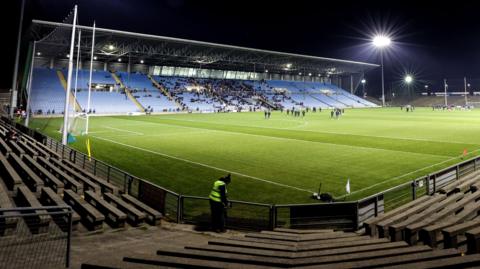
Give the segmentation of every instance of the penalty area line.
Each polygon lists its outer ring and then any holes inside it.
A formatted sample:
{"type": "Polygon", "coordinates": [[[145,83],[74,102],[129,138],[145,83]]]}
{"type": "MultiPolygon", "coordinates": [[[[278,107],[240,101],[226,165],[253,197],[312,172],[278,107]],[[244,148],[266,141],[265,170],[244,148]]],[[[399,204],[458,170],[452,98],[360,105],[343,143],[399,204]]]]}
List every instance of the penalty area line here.
{"type": "Polygon", "coordinates": [[[304,192],[313,193],[313,191],[276,182],[271,181],[253,176],[248,175],[233,171],[228,170],[210,165],[197,162],[182,158],[155,151],[123,143],[113,140],[96,136],[92,136],[92,137],[112,143],[131,148],[142,151],[161,156],[177,160],[196,165],[216,170],[229,173],[236,175],[267,183],[287,188],[293,189],[304,192]]]}

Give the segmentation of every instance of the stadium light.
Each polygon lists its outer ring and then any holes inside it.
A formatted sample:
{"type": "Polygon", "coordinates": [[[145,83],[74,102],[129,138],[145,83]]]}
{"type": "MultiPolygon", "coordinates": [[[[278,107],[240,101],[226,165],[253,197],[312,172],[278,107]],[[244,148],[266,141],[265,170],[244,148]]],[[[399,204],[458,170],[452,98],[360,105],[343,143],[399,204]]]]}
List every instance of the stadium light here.
{"type": "Polygon", "coordinates": [[[372,40],[373,45],[378,48],[380,49],[381,65],[381,71],[382,91],[382,106],[385,106],[385,94],[384,75],[383,52],[383,49],[387,47],[391,44],[391,38],[385,35],[376,35],[372,40]]]}
{"type": "Polygon", "coordinates": [[[37,56],[41,56],[42,53],[41,52],[37,52],[36,54],[37,56]]]}
{"type": "Polygon", "coordinates": [[[362,84],[365,84],[366,82],[365,78],[364,80],[363,78],[361,81],[362,84]]]}
{"type": "Polygon", "coordinates": [[[302,75],[302,72],[299,72],[298,75],[302,75]]]}
{"type": "Polygon", "coordinates": [[[407,84],[409,84],[413,81],[413,77],[410,75],[406,75],[404,79],[407,84]]]}
{"type": "Polygon", "coordinates": [[[69,58],[70,58],[70,54],[67,54],[66,57],[69,58]]]}
{"type": "Polygon", "coordinates": [[[391,44],[391,40],[388,36],[382,35],[378,35],[374,37],[372,41],[375,47],[381,48],[389,46],[391,44]]]}
{"type": "Polygon", "coordinates": [[[265,71],[265,73],[268,73],[269,72],[267,68],[265,71]]]}
{"type": "Polygon", "coordinates": [[[426,90],[427,89],[430,87],[427,85],[424,86],[426,90]]]}
{"type": "Polygon", "coordinates": [[[94,60],[97,60],[99,58],[96,56],[94,56],[94,60]]]}
{"type": "Polygon", "coordinates": [[[120,58],[118,58],[118,62],[121,62],[123,60],[120,58]]]}
{"type": "Polygon", "coordinates": [[[467,87],[470,87],[472,85],[469,83],[468,82],[467,87]]]}
{"type": "Polygon", "coordinates": [[[113,45],[108,45],[108,49],[110,50],[114,50],[115,48],[115,46],[113,45]]]}
{"type": "Polygon", "coordinates": [[[293,66],[291,65],[293,64],[290,63],[286,64],[287,69],[288,68],[291,68],[293,66]]]}
{"type": "Polygon", "coordinates": [[[313,73],[308,73],[309,76],[313,75],[311,74],[313,73]]]}
{"type": "Polygon", "coordinates": [[[140,60],[140,63],[143,64],[144,64],[144,60],[140,60]]]}

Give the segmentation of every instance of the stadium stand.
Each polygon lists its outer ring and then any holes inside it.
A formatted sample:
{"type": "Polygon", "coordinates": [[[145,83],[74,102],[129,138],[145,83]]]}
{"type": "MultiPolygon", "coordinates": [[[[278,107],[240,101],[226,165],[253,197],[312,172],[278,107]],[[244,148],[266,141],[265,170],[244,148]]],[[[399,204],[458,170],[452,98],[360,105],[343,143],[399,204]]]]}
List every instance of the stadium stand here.
{"type": "MultiPolygon", "coordinates": [[[[98,176],[89,173],[67,160],[62,158],[46,146],[23,134],[16,139],[7,140],[6,133],[0,135],[2,151],[0,155],[0,168],[2,172],[0,176],[0,208],[8,209],[23,206],[35,208],[40,208],[44,206],[71,206],[74,210],[72,218],[72,229],[77,230],[103,230],[109,227],[116,228],[125,227],[127,223],[132,226],[137,226],[142,224],[144,220],[153,225],[158,225],[162,215],[133,197],[125,194],[121,194],[117,186],[98,176]],[[2,153],[8,153],[7,157],[2,153]],[[79,228],[82,224],[85,228],[79,228]]],[[[30,225],[32,234],[45,232],[52,223],[56,223],[62,229],[66,229],[67,220],[64,215],[59,214],[50,216],[47,212],[42,211],[34,218],[26,220],[30,225]]],[[[18,219],[3,218],[0,222],[0,236],[14,234],[18,219]]],[[[8,129],[15,128],[0,121],[1,129],[8,129]]],[[[11,213],[6,211],[5,216],[11,213]]]]}
{"type": "MultiPolygon", "coordinates": [[[[210,112],[219,111],[250,111],[254,109],[270,108],[299,109],[308,107],[335,108],[353,108],[376,107],[377,105],[354,95],[332,84],[313,82],[303,82],[272,80],[263,81],[224,79],[211,79],[159,76],[151,76],[137,73],[94,71],[92,77],[91,113],[100,114],[109,114],[151,111],[156,112],[174,112],[182,110],[210,112]]],[[[57,70],[61,76],[57,74],[55,70],[44,68],[35,68],[32,89],[32,110],[34,114],[63,114],[63,102],[65,93],[62,89],[62,80],[65,70],[57,70]]],[[[87,70],[80,70],[78,76],[77,91],[72,100],[76,100],[80,108],[86,113],[89,75],[87,70]]]]}

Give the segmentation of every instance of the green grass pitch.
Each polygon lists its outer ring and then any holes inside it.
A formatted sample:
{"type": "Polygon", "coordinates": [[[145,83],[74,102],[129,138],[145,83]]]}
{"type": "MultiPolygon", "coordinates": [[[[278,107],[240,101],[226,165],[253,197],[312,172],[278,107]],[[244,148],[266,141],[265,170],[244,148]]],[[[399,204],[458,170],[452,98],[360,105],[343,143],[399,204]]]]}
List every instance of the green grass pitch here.
{"type": "MultiPolygon", "coordinates": [[[[338,120],[330,119],[330,111],[309,113],[303,118],[297,118],[278,112],[273,112],[270,120],[264,119],[263,113],[179,114],[170,114],[150,116],[119,116],[91,117],[90,138],[93,156],[126,171],[182,194],[189,195],[208,196],[214,179],[232,172],[232,182],[229,188],[229,197],[238,200],[281,204],[313,202],[310,195],[317,190],[321,181],[323,191],[343,199],[346,182],[350,179],[352,193],[346,199],[353,200],[370,195],[461,161],[464,148],[468,150],[468,158],[478,155],[480,148],[480,111],[432,111],[426,108],[419,108],[410,114],[397,108],[381,109],[350,109],[338,120]]],[[[35,118],[30,126],[55,138],[60,139],[59,130],[62,118],[35,118]]],[[[85,152],[85,136],[79,137],[73,147],[85,152]]]]}

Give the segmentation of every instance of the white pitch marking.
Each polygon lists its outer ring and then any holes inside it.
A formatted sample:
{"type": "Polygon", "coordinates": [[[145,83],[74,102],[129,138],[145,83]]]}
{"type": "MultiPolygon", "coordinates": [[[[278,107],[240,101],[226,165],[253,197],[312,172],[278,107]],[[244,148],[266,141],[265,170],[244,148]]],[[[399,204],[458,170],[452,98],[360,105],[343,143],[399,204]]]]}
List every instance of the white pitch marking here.
{"type": "Polygon", "coordinates": [[[174,156],[146,149],[123,143],[115,141],[110,139],[100,137],[92,136],[95,138],[106,141],[116,144],[124,146],[154,154],[185,162],[205,167],[212,169],[229,173],[259,181],[283,187],[294,189],[305,192],[312,193],[312,191],[292,186],[263,179],[233,171],[231,171],[221,168],[201,163],[174,156]]]}
{"type": "Polygon", "coordinates": [[[166,123],[156,122],[147,122],[151,124],[171,126],[186,128],[202,130],[211,130],[215,132],[235,134],[236,135],[244,135],[257,137],[273,139],[280,140],[284,140],[297,141],[305,143],[314,143],[326,145],[333,145],[341,147],[357,148],[361,148],[369,150],[386,151],[392,152],[409,153],[409,154],[433,156],[438,158],[442,158],[451,157],[448,155],[444,155],[424,153],[412,152],[398,150],[370,147],[358,146],[342,144],[331,143],[316,141],[305,140],[301,139],[281,137],[255,134],[246,133],[230,131],[212,129],[195,127],[178,125],[166,123]]]}
{"type": "MultiPolygon", "coordinates": [[[[472,145],[480,145],[480,144],[463,142],[458,141],[442,140],[435,140],[420,138],[397,137],[387,136],[370,135],[341,132],[320,131],[316,130],[299,130],[304,131],[318,133],[334,134],[343,135],[347,135],[367,137],[384,138],[391,139],[404,140],[421,141],[430,142],[449,143],[453,144],[472,145]]],[[[298,126],[278,128],[279,127],[273,127],[249,125],[237,124],[227,124],[229,125],[239,127],[249,127],[267,129],[272,129],[287,130],[295,128],[302,127],[302,125],[298,126]]],[[[218,123],[206,121],[192,120],[173,118],[168,118],[164,118],[168,120],[181,121],[193,122],[204,123],[216,124],[218,123]]],[[[304,121],[307,123],[309,121],[304,121]]]]}
{"type": "MultiPolygon", "coordinates": [[[[367,187],[356,191],[351,192],[349,195],[356,193],[358,193],[372,188],[398,179],[421,171],[426,169],[431,168],[436,166],[453,160],[463,156],[463,154],[458,156],[457,156],[443,161],[438,163],[427,166],[410,172],[399,176],[394,177],[385,181],[380,182],[367,187]]],[[[476,149],[478,150],[471,151],[471,153],[480,151],[480,149],[476,149]]],[[[348,195],[343,195],[339,197],[336,198],[343,198],[348,195]]]]}
{"type": "Polygon", "coordinates": [[[112,127],[108,126],[104,126],[104,128],[108,128],[109,129],[123,132],[132,133],[138,135],[144,135],[143,133],[131,131],[117,128],[112,127]]]}

